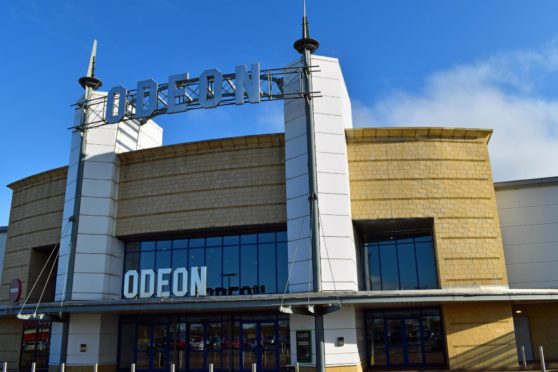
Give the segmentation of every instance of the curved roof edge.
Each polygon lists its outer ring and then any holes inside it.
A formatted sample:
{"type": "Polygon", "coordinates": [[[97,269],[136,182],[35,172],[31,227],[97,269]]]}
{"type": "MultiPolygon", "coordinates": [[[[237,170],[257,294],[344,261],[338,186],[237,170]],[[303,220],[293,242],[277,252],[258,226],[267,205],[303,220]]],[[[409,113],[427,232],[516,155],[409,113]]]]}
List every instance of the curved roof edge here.
{"type": "Polygon", "coordinates": [[[67,176],[67,172],[68,166],[61,166],[63,167],[56,168],[39,173],[35,174],[8,184],[7,187],[15,191],[16,190],[27,185],[38,184],[48,181],[59,179],[67,176]]]}
{"type": "Polygon", "coordinates": [[[117,156],[123,164],[129,164],[159,158],[165,158],[195,153],[205,152],[215,150],[236,149],[254,145],[270,145],[274,146],[284,144],[284,133],[274,133],[272,134],[264,134],[234,137],[205,140],[193,142],[188,142],[163,146],[150,148],[122,153],[117,156]]]}
{"type": "Polygon", "coordinates": [[[457,139],[466,140],[485,139],[487,144],[493,132],[493,129],[465,128],[428,127],[427,127],[376,127],[372,128],[351,128],[345,130],[347,141],[368,138],[417,138],[440,139],[457,139]]]}

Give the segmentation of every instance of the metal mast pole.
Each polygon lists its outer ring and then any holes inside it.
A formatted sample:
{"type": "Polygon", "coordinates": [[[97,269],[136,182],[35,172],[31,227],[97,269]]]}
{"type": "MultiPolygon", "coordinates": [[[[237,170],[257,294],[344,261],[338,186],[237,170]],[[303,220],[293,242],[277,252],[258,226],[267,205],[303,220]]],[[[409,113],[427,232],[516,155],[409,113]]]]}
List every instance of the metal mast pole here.
{"type": "MultiPolygon", "coordinates": [[[[305,103],[307,144],[309,183],[309,199],[310,213],[312,252],[313,286],[313,292],[322,292],[321,279],[321,260],[319,226],[318,197],[316,159],[314,113],[312,95],[311,55],[320,46],[317,40],[310,37],[308,22],[306,14],[306,5],[304,1],[304,9],[302,23],[302,38],[298,40],[294,43],[294,48],[302,55],[301,60],[304,72],[302,76],[305,103]]],[[[316,372],[325,372],[325,359],[324,336],[323,314],[318,311],[314,313],[315,323],[316,365],[316,372]]]]}
{"type": "MultiPolygon", "coordinates": [[[[84,90],[84,98],[80,106],[82,113],[78,130],[80,135],[80,152],[77,167],[77,171],[76,188],[74,198],[74,206],[73,213],[69,220],[72,222],[71,236],[66,277],[65,290],[63,294],[63,301],[71,301],[73,288],[73,279],[75,260],[75,254],[77,246],[78,231],[84,167],[86,138],[86,127],[89,107],[88,102],[91,98],[93,91],[99,88],[103,84],[100,80],[94,76],[95,72],[97,41],[94,40],[90,57],[87,74],[79,79],[80,84],[84,90]]],[[[63,324],[63,329],[61,347],[61,363],[66,363],[68,342],[69,318],[63,324]]]]}

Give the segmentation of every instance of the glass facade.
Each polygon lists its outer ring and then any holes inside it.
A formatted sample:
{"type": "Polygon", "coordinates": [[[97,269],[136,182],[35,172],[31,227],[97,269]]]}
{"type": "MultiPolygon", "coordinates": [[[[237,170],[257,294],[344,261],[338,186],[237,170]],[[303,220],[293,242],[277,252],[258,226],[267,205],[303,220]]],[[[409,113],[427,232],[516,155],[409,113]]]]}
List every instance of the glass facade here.
{"type": "Polygon", "coordinates": [[[36,369],[47,371],[49,366],[48,365],[50,345],[50,339],[51,321],[36,320],[26,320],[23,325],[23,332],[21,349],[20,370],[25,371],[30,371],[33,362],[36,362],[36,369]]]}
{"type": "Polygon", "coordinates": [[[287,235],[285,231],[273,231],[256,233],[200,237],[185,239],[142,241],[126,243],[126,251],[124,272],[131,270],[170,268],[186,267],[189,271],[193,267],[207,266],[207,295],[228,295],[274,293],[282,293],[286,286],[288,266],[287,235]]]}
{"type": "Polygon", "coordinates": [[[251,371],[254,362],[258,371],[277,371],[290,363],[289,317],[281,314],[254,313],[249,315],[230,314],[222,315],[176,316],[122,316],[120,323],[119,360],[120,371],[130,370],[130,363],[136,363],[137,372],[144,372],[157,370],[168,371],[173,362],[177,371],[207,371],[211,363],[216,371],[251,371]]]}
{"type": "Polygon", "coordinates": [[[368,363],[370,367],[391,367],[395,368],[420,367],[426,366],[433,367],[444,367],[446,363],[444,344],[444,336],[439,308],[432,309],[371,311],[365,313],[367,352],[368,363]]]}
{"type": "Polygon", "coordinates": [[[413,236],[406,236],[401,238],[391,237],[369,241],[365,243],[365,253],[368,265],[367,279],[370,290],[395,290],[418,289],[431,289],[438,288],[438,280],[432,234],[421,234],[413,236]]]}

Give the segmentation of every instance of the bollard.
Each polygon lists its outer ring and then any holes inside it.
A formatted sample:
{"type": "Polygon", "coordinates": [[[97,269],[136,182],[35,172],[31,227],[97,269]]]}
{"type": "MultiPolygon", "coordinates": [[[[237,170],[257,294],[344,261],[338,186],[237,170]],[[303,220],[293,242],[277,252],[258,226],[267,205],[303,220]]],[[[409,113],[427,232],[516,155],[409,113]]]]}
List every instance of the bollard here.
{"type": "Polygon", "coordinates": [[[541,363],[541,371],[543,372],[547,372],[545,363],[544,356],[543,346],[539,346],[540,359],[541,363]]]}
{"type": "Polygon", "coordinates": [[[209,372],[214,372],[214,367],[213,363],[210,363],[209,366],[209,372]]]}
{"type": "Polygon", "coordinates": [[[33,362],[31,366],[31,372],[36,372],[36,362],[33,362]]]}
{"type": "Polygon", "coordinates": [[[8,372],[8,362],[3,362],[3,366],[2,371],[4,372],[8,372]]]}
{"type": "Polygon", "coordinates": [[[252,372],[257,372],[257,368],[256,363],[253,363],[252,366],[252,372]]]}
{"type": "Polygon", "coordinates": [[[522,344],[521,348],[521,352],[523,368],[525,369],[527,368],[527,364],[525,350],[525,348],[522,344]]]}
{"type": "Polygon", "coordinates": [[[170,371],[171,372],[175,372],[175,364],[173,363],[172,362],[170,368],[171,366],[170,371]]]}
{"type": "Polygon", "coordinates": [[[65,372],[65,363],[61,363],[60,366],[60,372],[65,372]]]}
{"type": "Polygon", "coordinates": [[[135,363],[131,363],[131,372],[136,372],[136,367],[135,363]]]}
{"type": "Polygon", "coordinates": [[[296,362],[295,367],[295,372],[299,372],[300,371],[299,366],[299,362],[296,362]]]}
{"type": "Polygon", "coordinates": [[[93,372],[98,372],[98,363],[95,363],[94,366],[93,372]]]}

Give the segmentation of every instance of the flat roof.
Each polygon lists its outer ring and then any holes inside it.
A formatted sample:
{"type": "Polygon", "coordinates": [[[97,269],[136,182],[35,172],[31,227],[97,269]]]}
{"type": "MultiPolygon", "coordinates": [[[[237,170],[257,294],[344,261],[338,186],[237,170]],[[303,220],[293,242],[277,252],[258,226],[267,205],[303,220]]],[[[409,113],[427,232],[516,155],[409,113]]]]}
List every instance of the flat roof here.
{"type": "Polygon", "coordinates": [[[494,186],[496,190],[515,189],[534,187],[554,186],[558,184],[558,177],[547,177],[545,178],[535,178],[531,179],[515,180],[500,182],[495,182],[494,186]]]}
{"type": "Polygon", "coordinates": [[[7,232],[8,228],[8,226],[0,226],[0,233],[7,232]]]}
{"type": "Polygon", "coordinates": [[[373,138],[395,138],[437,139],[470,140],[483,139],[488,143],[493,132],[491,129],[469,128],[426,127],[368,127],[364,128],[349,128],[345,130],[347,141],[352,141],[360,139],[373,138]]]}

